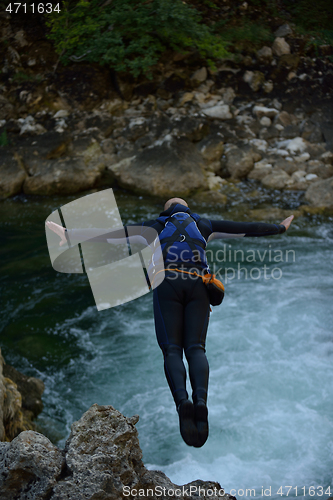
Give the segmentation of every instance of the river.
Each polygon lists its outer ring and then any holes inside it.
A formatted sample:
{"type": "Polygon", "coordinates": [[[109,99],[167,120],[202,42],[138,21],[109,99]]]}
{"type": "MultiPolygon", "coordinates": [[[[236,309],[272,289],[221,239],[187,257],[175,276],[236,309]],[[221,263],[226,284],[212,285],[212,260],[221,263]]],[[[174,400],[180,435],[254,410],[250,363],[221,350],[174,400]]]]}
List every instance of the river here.
{"type": "MultiPolygon", "coordinates": [[[[2,202],[0,206],[1,241],[0,286],[2,301],[0,316],[0,345],[7,362],[26,374],[41,378],[46,386],[43,411],[38,418],[38,429],[63,448],[73,422],[94,403],[112,405],[127,416],[141,415],[137,427],[145,465],[149,468],[162,470],[178,485],[197,479],[217,481],[238,498],[315,498],[333,496],[333,371],[333,312],[332,308],[333,268],[332,250],[333,230],[330,218],[298,218],[286,234],[270,237],[220,240],[209,244],[214,256],[219,249],[220,262],[214,262],[216,272],[220,270],[226,289],[224,303],[212,312],[207,341],[207,354],[210,364],[209,409],[210,437],[202,449],[186,447],[179,434],[177,414],[164,377],[162,356],[155,339],[151,294],[111,309],[97,311],[87,277],[83,275],[57,273],[51,266],[45,238],[44,221],[51,211],[80,196],[46,198],[21,195],[2,202]]],[[[155,218],[162,207],[152,199],[134,197],[119,191],[115,193],[123,223],[155,218]]],[[[235,220],[239,213],[234,203],[229,212],[203,206],[200,215],[235,220]]]]}

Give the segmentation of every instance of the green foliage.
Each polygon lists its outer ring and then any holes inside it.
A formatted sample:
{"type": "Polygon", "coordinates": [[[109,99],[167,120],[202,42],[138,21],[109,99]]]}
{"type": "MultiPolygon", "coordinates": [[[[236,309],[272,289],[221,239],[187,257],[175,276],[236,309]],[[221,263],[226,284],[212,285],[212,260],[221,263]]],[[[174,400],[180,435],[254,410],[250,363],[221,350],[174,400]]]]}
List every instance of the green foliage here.
{"type": "Polygon", "coordinates": [[[250,48],[255,48],[261,46],[266,42],[272,42],[274,38],[270,30],[265,26],[250,20],[245,17],[238,20],[236,26],[226,22],[225,20],[215,24],[214,29],[220,34],[224,41],[226,41],[229,46],[234,46],[238,51],[250,48]]]}
{"type": "Polygon", "coordinates": [[[8,145],[9,143],[7,136],[7,132],[5,128],[2,133],[0,135],[0,147],[3,147],[8,145]]]}
{"type": "Polygon", "coordinates": [[[118,71],[131,72],[135,77],[143,73],[150,77],[150,69],[159,59],[161,55],[167,48],[179,52],[197,49],[202,56],[208,59],[209,64],[214,67],[214,59],[223,57],[227,54],[223,40],[201,21],[200,13],[181,0],[108,0],[103,4],[98,0],[65,0],[60,13],[53,13],[47,16],[47,24],[50,29],[48,37],[54,41],[56,49],[63,63],[67,64],[71,60],[83,60],[109,66],[118,71]]]}

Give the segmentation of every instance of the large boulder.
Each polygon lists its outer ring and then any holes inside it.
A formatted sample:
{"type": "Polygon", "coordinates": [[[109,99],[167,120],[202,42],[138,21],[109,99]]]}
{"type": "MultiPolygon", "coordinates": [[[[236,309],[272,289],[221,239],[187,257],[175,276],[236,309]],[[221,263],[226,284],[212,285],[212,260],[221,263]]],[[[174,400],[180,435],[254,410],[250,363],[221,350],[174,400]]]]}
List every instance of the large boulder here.
{"type": "Polygon", "coordinates": [[[309,186],[305,194],[305,198],[312,206],[319,207],[324,207],[332,209],[333,207],[333,177],[324,180],[320,180],[315,182],[309,186]]]}
{"type": "Polygon", "coordinates": [[[72,423],[71,433],[66,443],[65,450],[59,450],[45,437],[38,433],[31,431],[23,432],[10,443],[0,443],[0,478],[1,500],[100,500],[117,500],[128,497],[133,498],[139,497],[169,500],[176,498],[191,500],[211,497],[217,500],[236,500],[223,491],[219,483],[197,480],[182,486],[175,485],[161,471],[147,471],[142,462],[142,452],[139,445],[138,434],[135,425],[138,420],[138,416],[127,418],[111,406],[101,406],[94,403],[79,421],[72,423]]]}
{"type": "Polygon", "coordinates": [[[210,171],[215,172],[219,171],[221,167],[221,159],[224,149],[224,141],[220,134],[213,134],[215,135],[210,135],[205,138],[196,145],[201,154],[206,164],[206,168],[210,171]]]}
{"type": "Polygon", "coordinates": [[[51,160],[37,159],[29,163],[29,171],[30,175],[26,177],[23,186],[23,191],[27,194],[51,195],[56,194],[70,194],[75,193],[92,188],[100,179],[105,168],[104,162],[98,163],[93,162],[87,165],[82,158],[60,158],[56,160],[51,160]]]}
{"type": "Polygon", "coordinates": [[[235,145],[230,145],[225,152],[227,169],[231,177],[235,179],[245,178],[251,171],[254,167],[254,163],[261,160],[261,155],[255,151],[253,147],[246,145],[239,147],[235,145]]]}
{"type": "Polygon", "coordinates": [[[1,500],[13,500],[14,498],[18,500],[46,500],[49,496],[64,466],[64,458],[62,452],[56,447],[43,435],[33,431],[24,431],[9,443],[0,443],[0,482],[1,500]]]}
{"type": "Polygon", "coordinates": [[[23,164],[19,157],[11,152],[7,151],[1,152],[0,169],[0,199],[3,199],[12,196],[21,192],[24,181],[28,175],[24,169],[23,164]]]}
{"type": "Polygon", "coordinates": [[[133,488],[137,486],[145,470],[142,461],[142,454],[139,444],[137,431],[135,427],[139,417],[126,418],[111,406],[100,406],[95,404],[77,422],[72,423],[71,432],[66,444],[66,461],[68,476],[58,482],[53,491],[52,500],[61,500],[65,498],[76,499],[90,499],[94,498],[105,499],[118,499],[122,497],[124,486],[129,485],[133,488]]]}
{"type": "Polygon", "coordinates": [[[283,170],[281,169],[275,168],[271,173],[264,177],[263,177],[261,181],[264,186],[273,189],[282,189],[287,185],[287,181],[290,180],[290,176],[283,170]]]}
{"type": "Polygon", "coordinates": [[[0,441],[10,441],[23,431],[36,429],[33,420],[42,410],[43,406],[41,399],[42,394],[44,390],[44,385],[42,381],[33,377],[28,377],[21,373],[11,366],[6,364],[1,354],[0,349],[0,441]]]}
{"type": "Polygon", "coordinates": [[[35,417],[43,410],[42,395],[45,388],[44,384],[41,380],[34,377],[29,377],[21,373],[10,365],[4,363],[3,370],[3,375],[13,381],[16,385],[18,390],[22,396],[22,407],[32,413],[33,417],[35,417]]]}
{"type": "Polygon", "coordinates": [[[188,139],[184,138],[176,139],[169,134],[162,140],[158,140],[150,147],[146,148],[136,156],[123,160],[116,164],[107,166],[112,172],[120,186],[134,192],[161,197],[181,196],[185,196],[199,189],[208,188],[206,176],[204,174],[204,162],[202,157],[199,152],[188,139]]]}

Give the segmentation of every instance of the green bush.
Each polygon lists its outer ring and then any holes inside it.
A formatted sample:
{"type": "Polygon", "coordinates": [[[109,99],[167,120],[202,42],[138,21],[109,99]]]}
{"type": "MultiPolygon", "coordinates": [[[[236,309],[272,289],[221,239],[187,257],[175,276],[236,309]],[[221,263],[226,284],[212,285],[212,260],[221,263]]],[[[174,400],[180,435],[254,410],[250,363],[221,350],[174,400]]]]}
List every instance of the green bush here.
{"type": "Polygon", "coordinates": [[[181,0],[107,0],[104,4],[98,0],[68,0],[63,2],[60,14],[54,13],[47,16],[47,24],[50,29],[48,37],[54,41],[56,49],[60,56],[61,61],[66,64],[70,61],[84,60],[110,66],[117,71],[131,72],[135,77],[144,74],[151,78],[150,68],[157,63],[162,53],[168,48],[178,52],[184,52],[195,49],[205,58],[210,66],[214,68],[214,60],[223,57],[227,54],[224,41],[207,26],[201,22],[200,14],[181,0]]]}
{"type": "Polygon", "coordinates": [[[228,46],[233,46],[237,50],[251,49],[260,47],[265,43],[271,43],[274,39],[274,37],[269,29],[261,23],[260,24],[244,17],[233,22],[227,24],[227,21],[222,21],[215,24],[214,28],[217,33],[219,33],[228,46]]]}

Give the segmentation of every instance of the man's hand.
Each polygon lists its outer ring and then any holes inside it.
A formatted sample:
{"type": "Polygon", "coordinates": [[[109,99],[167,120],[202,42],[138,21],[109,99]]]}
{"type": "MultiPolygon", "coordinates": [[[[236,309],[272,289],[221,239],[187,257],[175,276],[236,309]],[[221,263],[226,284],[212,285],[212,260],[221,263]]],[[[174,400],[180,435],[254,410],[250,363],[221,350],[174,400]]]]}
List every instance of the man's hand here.
{"type": "Polygon", "coordinates": [[[285,227],[287,231],[291,223],[294,218],[294,215],[291,215],[282,222],[279,224],[285,226],[285,227]]]}
{"type": "Polygon", "coordinates": [[[67,240],[65,234],[65,228],[53,222],[49,221],[47,222],[46,223],[47,227],[60,236],[61,240],[59,243],[59,246],[61,246],[67,242],[67,240]]]}

